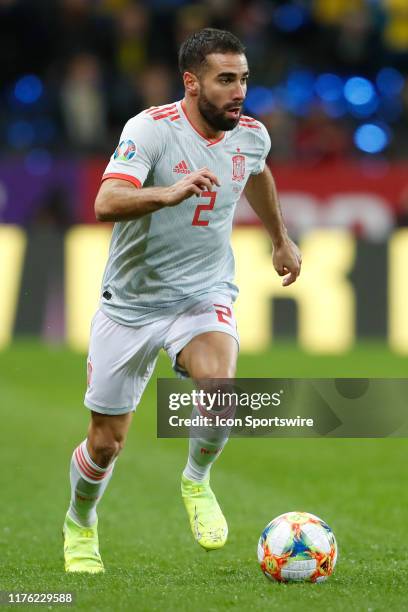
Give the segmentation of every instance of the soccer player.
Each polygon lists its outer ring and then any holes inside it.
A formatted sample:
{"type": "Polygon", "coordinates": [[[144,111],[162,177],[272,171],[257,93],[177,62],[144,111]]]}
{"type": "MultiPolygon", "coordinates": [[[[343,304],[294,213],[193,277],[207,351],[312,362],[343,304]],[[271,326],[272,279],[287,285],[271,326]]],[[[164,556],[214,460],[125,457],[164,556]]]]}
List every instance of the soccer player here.
{"type": "MultiPolygon", "coordinates": [[[[273,265],[286,287],[294,282],[300,273],[301,259],[299,250],[288,236],[283,222],[273,179],[265,162],[270,146],[269,134],[260,122],[241,113],[247,89],[248,67],[244,48],[239,40],[229,32],[208,28],[193,34],[182,45],[179,52],[179,64],[185,88],[185,99],[166,105],[147,109],[129,120],[105,172],[95,203],[96,218],[100,221],[115,222],[108,261],[102,283],[100,307],[92,320],[88,364],[88,385],[84,404],[92,413],[87,437],[74,451],[70,466],[71,500],[63,528],[66,571],[97,573],[105,570],[99,553],[96,507],[111,479],[116,459],[124,444],[133,413],[153,372],[159,350],[164,347],[172,361],[174,370],[195,380],[234,377],[238,352],[238,337],[232,306],[238,291],[234,283],[234,263],[230,240],[235,205],[243,191],[268,232],[273,243],[273,265]]],[[[187,463],[181,478],[181,490],[194,538],[208,551],[225,545],[228,530],[226,521],[209,483],[210,468],[227,441],[226,431],[204,438],[190,438],[187,463]]]]}

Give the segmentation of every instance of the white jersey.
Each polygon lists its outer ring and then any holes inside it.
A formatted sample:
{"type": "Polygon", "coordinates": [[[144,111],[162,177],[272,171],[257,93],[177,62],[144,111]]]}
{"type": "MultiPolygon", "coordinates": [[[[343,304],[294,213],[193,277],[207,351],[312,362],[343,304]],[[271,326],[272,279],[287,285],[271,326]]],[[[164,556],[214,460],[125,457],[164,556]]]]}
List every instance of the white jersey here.
{"type": "Polygon", "coordinates": [[[101,309],[112,319],[122,324],[135,326],[157,320],[165,308],[184,308],[188,302],[206,293],[214,292],[224,294],[235,300],[238,290],[234,283],[234,260],[230,242],[233,217],[236,204],[250,175],[262,172],[270,146],[270,139],[265,127],[253,118],[241,116],[239,124],[216,141],[210,141],[196,131],[186,114],[183,101],[171,105],[149,108],[128,121],[123,130],[118,147],[112,156],[103,177],[128,180],[139,188],[145,186],[168,187],[195,170],[206,167],[218,177],[220,185],[211,192],[203,191],[200,197],[192,196],[176,206],[163,208],[136,220],[115,223],[102,288],[101,309]]]}

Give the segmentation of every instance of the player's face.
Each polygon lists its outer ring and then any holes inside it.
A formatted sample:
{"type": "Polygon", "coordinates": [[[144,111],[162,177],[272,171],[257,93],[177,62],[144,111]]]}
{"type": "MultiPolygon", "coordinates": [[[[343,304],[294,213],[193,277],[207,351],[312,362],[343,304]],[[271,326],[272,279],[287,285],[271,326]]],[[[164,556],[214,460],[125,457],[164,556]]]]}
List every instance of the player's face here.
{"type": "Polygon", "coordinates": [[[215,129],[226,131],[231,130],[238,124],[247,90],[248,66],[245,55],[229,53],[227,54],[215,53],[207,56],[206,67],[199,80],[200,87],[197,101],[199,111],[208,124],[215,129]]]}

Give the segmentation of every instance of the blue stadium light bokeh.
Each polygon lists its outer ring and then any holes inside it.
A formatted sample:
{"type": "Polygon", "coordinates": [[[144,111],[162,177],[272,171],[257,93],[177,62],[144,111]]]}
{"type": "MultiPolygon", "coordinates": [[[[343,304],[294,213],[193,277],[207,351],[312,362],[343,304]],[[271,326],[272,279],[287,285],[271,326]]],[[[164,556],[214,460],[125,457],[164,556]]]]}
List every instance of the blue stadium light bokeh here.
{"type": "Polygon", "coordinates": [[[381,94],[387,97],[391,97],[398,96],[401,92],[404,86],[404,76],[396,69],[392,67],[383,67],[378,73],[376,79],[376,84],[381,94]]]}
{"type": "Polygon", "coordinates": [[[349,103],[354,106],[364,105],[369,103],[375,95],[375,90],[373,84],[366,78],[355,76],[357,77],[352,77],[347,80],[344,86],[344,96],[349,103]]]}
{"type": "Polygon", "coordinates": [[[318,76],[315,83],[315,90],[320,99],[328,103],[337,102],[343,98],[343,91],[344,85],[342,79],[338,76],[334,74],[330,73],[325,73],[318,76]]]}
{"type": "Polygon", "coordinates": [[[14,90],[14,95],[17,101],[28,105],[33,104],[37,102],[41,96],[43,92],[43,86],[41,80],[37,76],[33,75],[25,75],[18,80],[15,85],[14,90]]]}
{"type": "Polygon", "coordinates": [[[33,144],[35,135],[33,126],[30,122],[23,120],[17,120],[10,123],[7,130],[7,141],[11,148],[19,150],[30,146],[33,144]]]}
{"type": "Polygon", "coordinates": [[[354,135],[354,142],[357,148],[366,153],[373,154],[382,152],[389,144],[389,137],[386,130],[382,127],[373,123],[366,123],[356,128],[354,135]]]}
{"type": "Polygon", "coordinates": [[[290,72],[287,78],[285,90],[285,104],[286,108],[296,115],[303,116],[307,114],[314,99],[314,87],[315,79],[313,73],[307,70],[295,70],[290,72]]]}
{"type": "Polygon", "coordinates": [[[273,13],[273,22],[276,26],[276,27],[285,32],[294,32],[303,26],[307,19],[307,14],[303,6],[290,3],[286,3],[276,7],[273,13]]]}
{"type": "Polygon", "coordinates": [[[367,118],[375,114],[379,107],[380,100],[379,100],[378,96],[374,91],[372,96],[369,101],[364,104],[355,105],[351,104],[349,106],[349,112],[353,117],[358,118],[367,118]]]}
{"type": "Polygon", "coordinates": [[[262,86],[253,86],[248,89],[247,95],[245,101],[245,109],[249,112],[257,115],[266,114],[272,111],[275,107],[275,99],[272,90],[262,86]]]}

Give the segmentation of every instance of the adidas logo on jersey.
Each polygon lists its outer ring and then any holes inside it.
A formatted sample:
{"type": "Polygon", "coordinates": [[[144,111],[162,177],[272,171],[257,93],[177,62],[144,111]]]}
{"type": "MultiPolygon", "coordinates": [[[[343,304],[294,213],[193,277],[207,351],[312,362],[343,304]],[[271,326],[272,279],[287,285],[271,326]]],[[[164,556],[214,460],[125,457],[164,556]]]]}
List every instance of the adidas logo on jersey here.
{"type": "Polygon", "coordinates": [[[176,165],[173,169],[174,174],[175,173],[190,174],[191,172],[186,163],[183,159],[182,161],[177,164],[176,165]]]}

